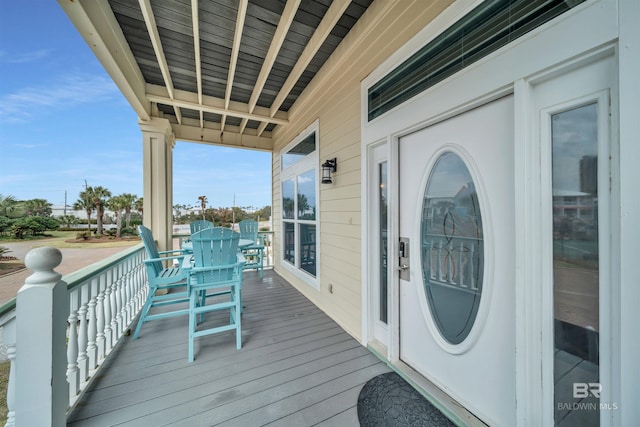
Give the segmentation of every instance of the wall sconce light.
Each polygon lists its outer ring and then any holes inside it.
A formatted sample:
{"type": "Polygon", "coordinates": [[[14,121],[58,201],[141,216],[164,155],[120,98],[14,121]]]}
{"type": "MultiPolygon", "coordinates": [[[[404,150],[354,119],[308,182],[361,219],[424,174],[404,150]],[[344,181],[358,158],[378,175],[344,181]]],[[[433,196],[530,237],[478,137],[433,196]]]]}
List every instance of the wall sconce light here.
{"type": "Polygon", "coordinates": [[[321,183],[326,184],[332,184],[332,172],[335,173],[337,169],[337,158],[327,160],[321,165],[322,169],[322,178],[321,183]]]}

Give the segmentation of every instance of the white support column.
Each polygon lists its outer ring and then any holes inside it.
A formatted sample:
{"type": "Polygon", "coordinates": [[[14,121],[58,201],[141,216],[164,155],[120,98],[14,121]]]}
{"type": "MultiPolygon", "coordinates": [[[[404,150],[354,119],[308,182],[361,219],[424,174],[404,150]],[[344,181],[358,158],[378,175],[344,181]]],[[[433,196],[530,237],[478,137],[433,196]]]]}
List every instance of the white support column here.
{"type": "Polygon", "coordinates": [[[58,249],[47,247],[32,249],[25,257],[25,265],[35,273],[26,279],[24,286],[18,291],[16,305],[16,353],[15,414],[16,426],[65,426],[68,403],[68,387],[65,372],[67,365],[66,348],[66,323],[69,310],[69,302],[66,283],[60,280],[61,275],[53,270],[62,262],[62,254],[58,249]]]}
{"type": "Polygon", "coordinates": [[[152,232],[154,237],[157,241],[159,250],[167,250],[172,249],[172,222],[173,162],[172,151],[175,144],[175,138],[169,121],[165,119],[153,118],[148,121],[140,121],[139,124],[143,134],[144,193],[143,222],[152,232]]]}

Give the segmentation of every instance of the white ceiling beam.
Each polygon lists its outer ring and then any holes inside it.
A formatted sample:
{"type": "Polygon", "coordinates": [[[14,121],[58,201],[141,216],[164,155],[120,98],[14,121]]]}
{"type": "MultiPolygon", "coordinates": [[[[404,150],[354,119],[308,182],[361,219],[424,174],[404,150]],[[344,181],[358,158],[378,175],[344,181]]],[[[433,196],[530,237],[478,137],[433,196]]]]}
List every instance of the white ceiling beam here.
{"type": "MultiPolygon", "coordinates": [[[[227,80],[225,95],[225,108],[228,108],[233,85],[239,51],[244,25],[248,3],[248,0],[240,0],[238,7],[238,11],[234,36],[227,80]]],[[[226,116],[224,114],[221,120],[221,130],[223,133],[226,120],[226,116]]]]}
{"type": "MultiPolygon", "coordinates": [[[[192,0],[191,4],[192,14],[192,20],[194,47],[194,58],[196,74],[196,82],[197,86],[198,102],[202,104],[202,76],[201,61],[199,27],[199,5],[198,0],[192,0]]],[[[204,128],[204,116],[202,111],[199,112],[200,127],[204,128]]]]}
{"type": "MultiPolygon", "coordinates": [[[[139,0],[139,3],[143,16],[152,44],[165,85],[169,94],[169,97],[173,99],[174,95],[174,89],[166,57],[163,49],[153,11],[151,7],[150,0],[139,0]]],[[[174,110],[179,123],[183,120],[179,108],[174,105],[174,110]]]]}
{"type": "MultiPolygon", "coordinates": [[[[252,112],[255,107],[273,66],[295,16],[301,0],[288,0],[286,4],[275,32],[270,46],[264,61],[249,102],[250,111],[252,112]]],[[[247,125],[246,120],[243,120],[240,127],[242,133],[247,125]]]]}
{"type": "Polygon", "coordinates": [[[140,119],[145,120],[151,120],[151,104],[145,97],[145,81],[136,61],[107,0],[76,1],[66,0],[58,0],[59,4],[112,79],[125,97],[140,119]]]}
{"type": "Polygon", "coordinates": [[[270,137],[266,137],[235,132],[235,129],[230,129],[224,133],[216,128],[200,128],[196,126],[190,126],[191,121],[186,117],[183,124],[173,124],[172,129],[177,140],[226,146],[240,148],[252,149],[271,152],[273,149],[273,143],[270,137]]]}
{"type": "Polygon", "coordinates": [[[290,27],[292,23],[301,0],[288,0],[282,14],[275,33],[261,69],[249,102],[250,111],[253,111],[270,73],[290,27]]]}
{"type": "Polygon", "coordinates": [[[249,113],[248,104],[232,101],[229,104],[229,108],[224,108],[225,100],[204,95],[202,103],[198,103],[197,94],[190,92],[179,90],[174,90],[174,99],[170,98],[165,87],[161,86],[148,84],[147,87],[146,97],[149,101],[173,106],[222,115],[226,115],[258,121],[279,124],[288,124],[288,114],[285,112],[279,112],[273,117],[269,116],[269,109],[262,107],[256,107],[253,113],[249,113]]]}
{"type": "Polygon", "coordinates": [[[195,60],[196,78],[198,98],[199,102],[202,102],[202,79],[201,60],[199,28],[199,11],[198,0],[192,0],[191,4],[192,14],[192,22],[193,32],[194,48],[195,60]]]}
{"type": "Polygon", "coordinates": [[[257,129],[257,135],[259,136],[263,135],[262,134],[265,130],[268,124],[267,122],[261,122],[257,129]]]}
{"type": "Polygon", "coordinates": [[[228,108],[232,89],[240,46],[247,10],[248,0],[240,0],[238,8],[238,14],[236,22],[235,32],[231,55],[228,74],[227,83],[225,94],[225,108],[228,108]]]}
{"type": "Polygon", "coordinates": [[[352,0],[334,0],[333,2],[315,31],[277,96],[272,104],[270,114],[275,115],[292,89],[295,85],[306,68],[339,20],[352,0]]]}

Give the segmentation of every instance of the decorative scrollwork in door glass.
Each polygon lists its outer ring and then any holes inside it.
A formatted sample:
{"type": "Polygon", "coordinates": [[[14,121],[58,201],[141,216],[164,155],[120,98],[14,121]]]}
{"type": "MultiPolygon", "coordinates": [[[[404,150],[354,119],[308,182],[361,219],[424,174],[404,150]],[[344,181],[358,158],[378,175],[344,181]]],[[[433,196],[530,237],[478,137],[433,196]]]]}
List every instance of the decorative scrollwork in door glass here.
{"type": "Polygon", "coordinates": [[[439,157],[430,174],[426,187],[423,202],[421,224],[421,255],[423,282],[430,312],[435,324],[444,339],[454,345],[463,342],[471,330],[476,318],[483,287],[484,253],[482,219],[475,185],[465,163],[456,153],[446,152],[439,157]]]}

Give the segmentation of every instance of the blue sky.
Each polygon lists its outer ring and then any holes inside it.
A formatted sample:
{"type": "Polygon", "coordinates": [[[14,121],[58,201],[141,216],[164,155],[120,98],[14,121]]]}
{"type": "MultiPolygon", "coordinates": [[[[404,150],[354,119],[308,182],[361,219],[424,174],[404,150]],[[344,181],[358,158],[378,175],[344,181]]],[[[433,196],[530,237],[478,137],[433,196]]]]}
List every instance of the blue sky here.
{"type": "MultiPolygon", "coordinates": [[[[14,195],[18,200],[42,198],[56,205],[63,205],[67,191],[67,203],[73,204],[87,179],[89,185],[107,187],[113,194],[132,193],[142,197],[142,137],[136,115],[55,0],[30,0],[3,3],[0,15],[0,195],[14,195]]],[[[174,149],[174,204],[198,205],[198,195],[206,195],[211,207],[225,207],[234,205],[260,207],[271,204],[271,154],[262,152],[209,146],[178,141],[174,149]]]]}

